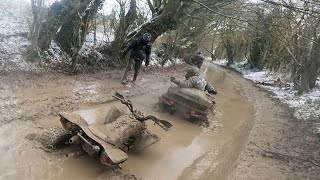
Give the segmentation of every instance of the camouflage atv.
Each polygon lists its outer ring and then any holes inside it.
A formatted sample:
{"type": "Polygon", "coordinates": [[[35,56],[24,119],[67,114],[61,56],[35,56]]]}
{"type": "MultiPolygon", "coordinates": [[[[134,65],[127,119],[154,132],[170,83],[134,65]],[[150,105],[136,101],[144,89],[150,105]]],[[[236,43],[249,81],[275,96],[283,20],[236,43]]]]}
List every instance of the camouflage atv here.
{"type": "Polygon", "coordinates": [[[215,104],[214,97],[204,92],[202,92],[196,89],[188,88],[181,88],[177,86],[171,86],[166,93],[162,95],[159,99],[159,103],[163,110],[167,111],[172,114],[178,112],[183,115],[186,119],[190,119],[207,120],[207,117],[214,104],[215,104]]]}
{"type": "Polygon", "coordinates": [[[163,120],[160,120],[153,116],[145,116],[140,112],[133,109],[131,101],[126,99],[120,94],[116,93],[115,98],[119,100],[129,108],[130,112],[125,112],[126,108],[121,109],[120,107],[112,106],[111,107],[107,106],[81,111],[72,112],[70,113],[66,112],[60,113],[60,121],[62,125],[47,129],[39,139],[45,148],[55,149],[60,148],[66,145],[77,145],[88,154],[99,159],[102,164],[113,167],[117,166],[128,159],[127,151],[132,150],[141,150],[159,141],[160,139],[157,135],[149,133],[145,123],[146,120],[151,120],[167,131],[173,126],[168,122],[163,120]]]}

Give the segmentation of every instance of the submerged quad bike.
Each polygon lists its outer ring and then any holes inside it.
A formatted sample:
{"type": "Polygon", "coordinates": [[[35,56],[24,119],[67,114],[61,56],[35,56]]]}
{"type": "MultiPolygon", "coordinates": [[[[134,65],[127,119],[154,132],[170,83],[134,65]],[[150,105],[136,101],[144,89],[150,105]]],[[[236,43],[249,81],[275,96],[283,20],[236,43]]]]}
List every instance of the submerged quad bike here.
{"type": "Polygon", "coordinates": [[[168,122],[163,120],[160,120],[153,116],[145,116],[140,112],[133,109],[131,101],[126,99],[120,94],[116,93],[113,97],[119,100],[129,108],[130,113],[126,113],[122,110],[114,106],[98,108],[70,113],[60,113],[60,121],[62,125],[52,128],[47,129],[40,138],[40,140],[45,148],[55,149],[67,145],[78,145],[87,153],[91,156],[99,158],[102,164],[113,167],[117,166],[127,160],[128,158],[127,152],[132,149],[139,150],[143,149],[155,143],[161,139],[158,136],[150,133],[146,127],[145,120],[151,120],[167,131],[173,126],[168,122]]]}
{"type": "Polygon", "coordinates": [[[215,103],[214,98],[213,96],[204,92],[202,92],[196,89],[188,88],[181,88],[177,86],[171,86],[166,93],[162,95],[159,99],[160,106],[165,110],[172,114],[176,112],[178,112],[182,115],[187,119],[192,119],[207,120],[207,117],[210,111],[215,103]]]}

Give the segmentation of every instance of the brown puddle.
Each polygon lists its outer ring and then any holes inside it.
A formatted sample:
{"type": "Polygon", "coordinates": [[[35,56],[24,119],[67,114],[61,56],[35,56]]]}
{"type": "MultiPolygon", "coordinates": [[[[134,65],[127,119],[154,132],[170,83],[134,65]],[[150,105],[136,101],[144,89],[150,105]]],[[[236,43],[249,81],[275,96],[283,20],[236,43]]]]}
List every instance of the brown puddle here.
{"type": "MultiPolygon", "coordinates": [[[[232,77],[215,67],[204,68],[207,78],[215,87],[219,93],[216,97],[215,114],[213,121],[221,125],[212,129],[205,129],[183,119],[164,113],[156,112],[156,115],[162,119],[168,120],[173,123],[173,127],[168,133],[151,123],[147,124],[152,132],[159,135],[162,140],[141,152],[131,152],[127,161],[122,165],[123,171],[133,174],[142,179],[157,179],[161,180],[180,179],[225,179],[231,170],[245,142],[251,127],[254,110],[248,99],[242,89],[232,77]]],[[[65,155],[57,153],[47,153],[31,144],[30,141],[23,139],[27,134],[35,132],[33,123],[22,122],[18,121],[0,127],[0,137],[5,137],[0,140],[0,152],[3,154],[0,158],[0,179],[100,179],[104,178],[111,179],[122,179],[120,175],[105,167],[97,161],[86,156],[74,157],[65,158],[65,155]]],[[[157,102],[160,95],[166,91],[166,89],[159,90],[139,97],[133,98],[133,103],[142,105],[137,108],[149,114],[154,113],[154,107],[157,102]]],[[[54,123],[55,119],[48,121],[54,123]]]]}

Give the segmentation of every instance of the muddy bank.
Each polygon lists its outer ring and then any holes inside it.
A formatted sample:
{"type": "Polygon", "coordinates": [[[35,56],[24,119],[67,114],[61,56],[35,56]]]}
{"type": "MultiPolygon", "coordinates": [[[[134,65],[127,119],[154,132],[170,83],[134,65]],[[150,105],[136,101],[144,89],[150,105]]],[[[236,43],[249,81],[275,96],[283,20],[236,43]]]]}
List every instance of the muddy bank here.
{"type": "MultiPolygon", "coordinates": [[[[249,96],[250,103],[255,107],[254,122],[246,144],[235,164],[234,170],[227,177],[227,179],[302,179],[320,179],[320,167],[312,163],[320,162],[320,148],[319,139],[313,132],[312,124],[310,122],[300,121],[293,117],[293,109],[290,109],[287,105],[282,103],[278,100],[271,98],[272,93],[254,85],[251,80],[240,79],[239,82],[249,96]]],[[[240,76],[239,73],[221,67],[220,70],[233,77],[240,76]]]]}
{"type": "Polygon", "coordinates": [[[60,111],[77,109],[83,106],[94,104],[100,104],[109,100],[114,92],[118,91],[127,96],[133,96],[143,94],[161,88],[164,84],[168,84],[169,76],[182,74],[184,66],[175,66],[175,67],[155,69],[149,68],[142,72],[138,83],[124,86],[120,83],[122,78],[123,72],[119,70],[94,74],[86,74],[70,76],[64,74],[42,73],[22,73],[8,74],[0,77],[0,109],[1,113],[0,122],[2,124],[17,120],[32,121],[49,117],[54,117],[60,111]]]}
{"type": "Polygon", "coordinates": [[[213,85],[214,84],[219,93],[216,97],[215,114],[210,120],[213,125],[209,128],[202,128],[192,123],[166,113],[161,113],[156,105],[159,96],[166,91],[171,84],[168,80],[170,76],[183,77],[184,66],[173,67],[166,69],[147,71],[142,74],[138,83],[134,85],[123,86],[120,82],[122,74],[118,71],[88,75],[68,76],[57,74],[44,74],[36,76],[30,74],[1,76],[0,98],[2,99],[0,106],[2,113],[0,131],[0,151],[2,155],[0,169],[1,179],[132,179],[133,173],[137,178],[146,179],[292,179],[305,179],[309,177],[317,177],[318,169],[295,162],[290,161],[286,162],[262,157],[262,151],[267,150],[280,152],[298,156],[303,156],[311,152],[318,152],[315,145],[307,149],[309,143],[315,143],[315,138],[306,129],[307,125],[294,121],[289,114],[289,110],[278,103],[271,100],[266,93],[256,88],[236,74],[212,65],[207,61],[201,71],[213,85]],[[103,166],[97,161],[87,156],[66,156],[71,150],[60,151],[53,153],[47,153],[40,149],[36,143],[24,138],[29,133],[41,133],[45,127],[49,127],[57,123],[58,119],[56,112],[64,110],[73,110],[94,107],[105,106],[105,102],[109,100],[115,90],[130,96],[135,104],[139,104],[138,109],[170,121],[174,126],[171,131],[166,132],[149,122],[147,127],[162,138],[159,142],[140,152],[130,152],[128,161],[121,165],[124,170],[112,170],[103,166]]]}

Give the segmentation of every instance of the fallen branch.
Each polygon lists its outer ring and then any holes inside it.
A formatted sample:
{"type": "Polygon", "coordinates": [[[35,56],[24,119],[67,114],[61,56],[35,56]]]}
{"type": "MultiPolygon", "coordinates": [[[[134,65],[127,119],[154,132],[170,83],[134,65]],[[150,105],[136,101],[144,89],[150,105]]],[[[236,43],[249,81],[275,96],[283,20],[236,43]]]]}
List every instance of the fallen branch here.
{"type": "Polygon", "coordinates": [[[286,87],[290,87],[290,84],[285,83],[281,83],[277,82],[273,83],[265,82],[257,81],[256,83],[261,85],[268,86],[273,86],[286,87]]]}
{"type": "Polygon", "coordinates": [[[203,45],[201,46],[209,53],[214,56],[214,53],[213,53],[209,50],[203,45]]]}
{"type": "Polygon", "coordinates": [[[265,151],[262,153],[262,157],[263,156],[267,158],[277,159],[280,160],[285,161],[289,161],[291,160],[299,163],[303,163],[306,162],[315,166],[320,167],[320,162],[318,162],[315,160],[308,158],[309,159],[305,159],[298,157],[296,157],[292,156],[279,153],[270,151],[265,151]]]}

